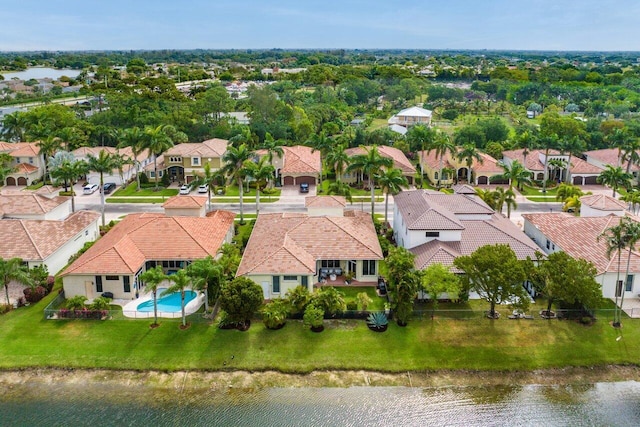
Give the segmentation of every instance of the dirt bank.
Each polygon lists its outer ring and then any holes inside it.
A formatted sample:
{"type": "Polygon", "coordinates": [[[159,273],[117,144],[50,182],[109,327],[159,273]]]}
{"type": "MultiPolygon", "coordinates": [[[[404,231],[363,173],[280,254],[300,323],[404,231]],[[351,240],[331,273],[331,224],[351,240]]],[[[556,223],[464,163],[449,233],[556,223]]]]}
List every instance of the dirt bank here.
{"type": "Polygon", "coordinates": [[[445,371],[394,373],[385,373],[366,371],[317,371],[307,374],[286,374],[274,371],[256,372],[237,371],[225,372],[180,371],[180,372],[93,370],[32,369],[11,371],[0,371],[0,386],[47,384],[67,384],[71,385],[96,384],[151,387],[165,389],[189,390],[202,389],[216,390],[232,388],[255,389],[270,387],[339,387],[362,386],[401,386],[424,387],[499,385],[552,384],[577,384],[633,380],[640,381],[640,368],[628,366],[605,366],[589,368],[570,368],[543,370],[527,372],[445,371]]]}

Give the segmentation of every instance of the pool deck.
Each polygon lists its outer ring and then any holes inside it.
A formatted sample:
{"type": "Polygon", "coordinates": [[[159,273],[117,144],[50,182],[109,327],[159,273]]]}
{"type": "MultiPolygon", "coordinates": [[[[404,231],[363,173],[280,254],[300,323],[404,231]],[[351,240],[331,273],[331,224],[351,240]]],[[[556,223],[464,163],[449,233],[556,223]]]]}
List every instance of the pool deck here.
{"type": "MultiPolygon", "coordinates": [[[[123,315],[129,318],[146,319],[155,317],[153,310],[146,312],[138,311],[137,308],[139,304],[153,300],[153,292],[149,292],[132,301],[122,300],[114,300],[112,303],[124,306],[123,307],[123,315]]],[[[194,291],[197,295],[194,299],[185,305],[185,315],[187,316],[197,312],[204,303],[205,297],[204,292],[194,291]]],[[[181,310],[174,312],[169,312],[158,310],[157,314],[159,318],[181,318],[182,314],[181,310]]],[[[160,298],[160,293],[159,291],[156,298],[160,298]]]]}

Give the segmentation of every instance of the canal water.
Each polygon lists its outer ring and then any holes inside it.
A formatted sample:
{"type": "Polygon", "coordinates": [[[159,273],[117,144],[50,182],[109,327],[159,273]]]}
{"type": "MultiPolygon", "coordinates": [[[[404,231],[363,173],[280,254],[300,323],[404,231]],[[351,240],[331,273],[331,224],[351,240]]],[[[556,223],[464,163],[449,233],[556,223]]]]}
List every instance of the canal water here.
{"type": "Polygon", "coordinates": [[[0,71],[0,75],[4,76],[4,80],[10,80],[15,77],[21,80],[51,78],[56,80],[63,76],[66,76],[70,78],[75,78],[80,74],[81,70],[65,69],[56,69],[44,67],[35,67],[33,68],[29,68],[23,71],[17,72],[4,72],[0,71]]]}
{"type": "Polygon", "coordinates": [[[187,391],[94,384],[45,384],[11,386],[0,391],[0,426],[7,426],[326,426],[436,426],[440,425],[465,426],[640,426],[640,382],[624,382],[553,386],[529,385],[517,386],[416,388],[394,387],[308,388],[229,389],[224,391],[201,390],[187,391]]]}

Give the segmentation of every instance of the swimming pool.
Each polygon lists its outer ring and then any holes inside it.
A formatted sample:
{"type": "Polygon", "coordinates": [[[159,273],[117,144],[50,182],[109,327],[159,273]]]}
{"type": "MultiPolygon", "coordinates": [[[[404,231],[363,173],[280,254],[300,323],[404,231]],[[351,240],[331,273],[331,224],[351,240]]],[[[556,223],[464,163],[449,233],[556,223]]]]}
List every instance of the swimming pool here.
{"type": "MultiPolygon", "coordinates": [[[[157,310],[165,312],[177,312],[181,311],[181,297],[180,292],[176,292],[157,298],[157,310]]],[[[154,308],[153,297],[152,299],[139,304],[136,309],[141,312],[153,312],[154,308]]],[[[196,298],[196,292],[188,289],[185,293],[185,307],[191,301],[196,298]]],[[[166,289],[166,288],[161,288],[156,292],[159,297],[166,289]]]]}

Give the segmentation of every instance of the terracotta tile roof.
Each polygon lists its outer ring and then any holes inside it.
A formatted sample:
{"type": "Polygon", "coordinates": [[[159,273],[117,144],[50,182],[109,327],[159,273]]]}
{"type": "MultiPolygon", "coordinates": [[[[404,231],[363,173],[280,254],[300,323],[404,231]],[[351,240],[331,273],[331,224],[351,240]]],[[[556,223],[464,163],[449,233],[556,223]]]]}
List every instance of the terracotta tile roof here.
{"type": "Polygon", "coordinates": [[[482,159],[482,163],[473,158],[472,165],[472,169],[477,172],[494,173],[502,173],[503,171],[502,167],[499,165],[497,160],[491,156],[485,153],[478,152],[482,159]]]}
{"type": "Polygon", "coordinates": [[[32,214],[45,214],[53,210],[69,200],[69,197],[58,196],[50,198],[38,193],[25,191],[15,192],[2,191],[0,194],[0,213],[6,216],[32,214]]]}
{"type": "Polygon", "coordinates": [[[591,174],[598,175],[603,172],[603,169],[597,166],[591,164],[579,158],[572,156],[571,159],[571,174],[591,174]]]}
{"type": "Polygon", "coordinates": [[[204,206],[207,202],[207,198],[198,196],[182,195],[170,197],[162,206],[164,208],[200,208],[204,206]]]}
{"type": "Polygon", "coordinates": [[[308,173],[318,175],[320,174],[320,151],[315,151],[310,147],[298,145],[296,146],[283,146],[283,165],[281,169],[281,173],[286,174],[295,174],[308,173]]]}
{"type": "Polygon", "coordinates": [[[493,210],[477,197],[471,197],[461,194],[447,194],[430,190],[415,190],[413,191],[403,191],[394,197],[396,206],[409,230],[460,230],[465,228],[455,214],[470,214],[489,215],[493,214],[493,210]]]}
{"type": "Polygon", "coordinates": [[[221,158],[227,150],[228,140],[215,138],[213,139],[207,140],[200,143],[183,143],[175,145],[164,153],[165,156],[170,156],[174,155],[181,156],[197,156],[204,157],[221,158]]]}
{"type": "Polygon", "coordinates": [[[45,195],[43,196],[49,197],[57,195],[59,193],[60,189],[51,185],[43,185],[43,186],[36,190],[36,194],[45,195]]]}
{"type": "Polygon", "coordinates": [[[581,205],[588,206],[594,209],[604,211],[619,211],[627,209],[627,204],[624,202],[610,196],[601,194],[597,194],[593,195],[588,195],[580,198],[581,205]]]}
{"type": "MultiPolygon", "coordinates": [[[[379,152],[382,157],[391,158],[394,163],[393,167],[402,170],[405,175],[412,175],[416,173],[416,169],[401,150],[390,146],[382,145],[377,146],[379,152]]],[[[345,150],[348,156],[352,157],[353,156],[366,154],[366,150],[373,148],[370,145],[365,147],[355,147],[345,150]]]]}
{"type": "MultiPolygon", "coordinates": [[[[515,150],[508,150],[503,152],[503,157],[513,160],[518,160],[518,162],[524,165],[528,170],[533,171],[544,171],[544,165],[539,159],[541,154],[544,155],[544,151],[538,150],[533,150],[529,151],[526,157],[526,165],[525,162],[524,153],[524,149],[519,149],[515,150]]],[[[549,150],[549,155],[556,155],[561,154],[556,150],[549,150]]]]}
{"type": "Polygon", "coordinates": [[[29,174],[39,170],[39,168],[30,164],[26,163],[20,163],[16,165],[14,170],[13,173],[24,173],[29,174]]]}
{"type": "Polygon", "coordinates": [[[381,260],[383,256],[370,215],[364,212],[349,211],[342,217],[311,217],[301,214],[276,213],[259,215],[238,269],[237,276],[252,274],[315,274],[317,260],[326,259],[361,259],[381,260]]]}
{"type": "Polygon", "coordinates": [[[19,143],[7,144],[10,146],[15,146],[10,152],[11,157],[35,157],[39,156],[40,152],[40,148],[38,147],[36,143],[22,142],[17,142],[19,143]]]}
{"type": "MultiPolygon", "coordinates": [[[[495,214],[488,220],[461,220],[463,228],[461,235],[461,241],[447,242],[434,240],[409,250],[416,255],[415,264],[416,268],[423,269],[429,265],[438,262],[451,267],[456,257],[471,254],[481,246],[499,244],[507,244],[512,248],[518,259],[524,259],[528,256],[534,258],[536,251],[540,251],[539,247],[512,222],[500,214],[495,214]]],[[[451,271],[460,272],[455,269],[451,271]]]]}
{"type": "Polygon", "coordinates": [[[63,275],[72,274],[133,274],[138,271],[146,260],[189,260],[203,258],[209,255],[215,255],[223,243],[235,217],[233,213],[219,211],[205,217],[184,217],[147,213],[129,215],[98,241],[62,273],[63,275]]]}
{"type": "MultiPolygon", "coordinates": [[[[429,151],[425,150],[423,151],[418,151],[417,154],[423,165],[427,166],[432,169],[437,170],[440,168],[440,157],[436,155],[434,150],[429,151]]],[[[445,155],[443,159],[442,166],[444,168],[455,168],[455,165],[450,162],[450,155],[445,155]]]]}
{"type": "Polygon", "coordinates": [[[96,212],[90,211],[78,211],[68,217],[63,221],[51,220],[36,220],[6,219],[0,220],[0,241],[12,243],[0,245],[0,257],[5,259],[17,257],[27,260],[41,260],[46,259],[93,222],[97,221],[100,215],[96,212]]]}
{"type": "Polygon", "coordinates": [[[326,196],[309,196],[305,197],[305,207],[309,208],[310,207],[320,208],[331,207],[342,207],[346,206],[346,199],[342,196],[338,196],[328,195],[326,196]]]}
{"type": "MultiPolygon", "coordinates": [[[[523,214],[523,218],[534,226],[560,249],[575,258],[580,258],[590,261],[596,266],[598,274],[617,271],[617,252],[613,253],[610,260],[606,255],[606,243],[604,239],[597,239],[607,228],[619,224],[622,217],[611,215],[600,217],[576,217],[567,213],[543,213],[541,214],[523,214]]],[[[640,272],[640,253],[636,250],[632,251],[631,266],[633,272],[640,272]]],[[[636,216],[626,215],[634,221],[640,221],[636,216]]],[[[625,252],[624,256],[626,260],[627,253],[625,252]]]]}
{"type": "Polygon", "coordinates": [[[452,188],[455,194],[477,195],[475,188],[470,185],[466,184],[457,184],[459,185],[454,185],[452,188]]]}
{"type": "MultiPolygon", "coordinates": [[[[582,153],[587,157],[590,157],[599,161],[606,165],[618,166],[619,162],[619,158],[620,152],[615,148],[606,148],[608,149],[593,150],[582,153]]],[[[636,171],[640,170],[640,166],[632,163],[631,168],[632,171],[636,171]]],[[[620,162],[621,166],[626,170],[627,165],[628,161],[624,163],[620,162]]]]}

